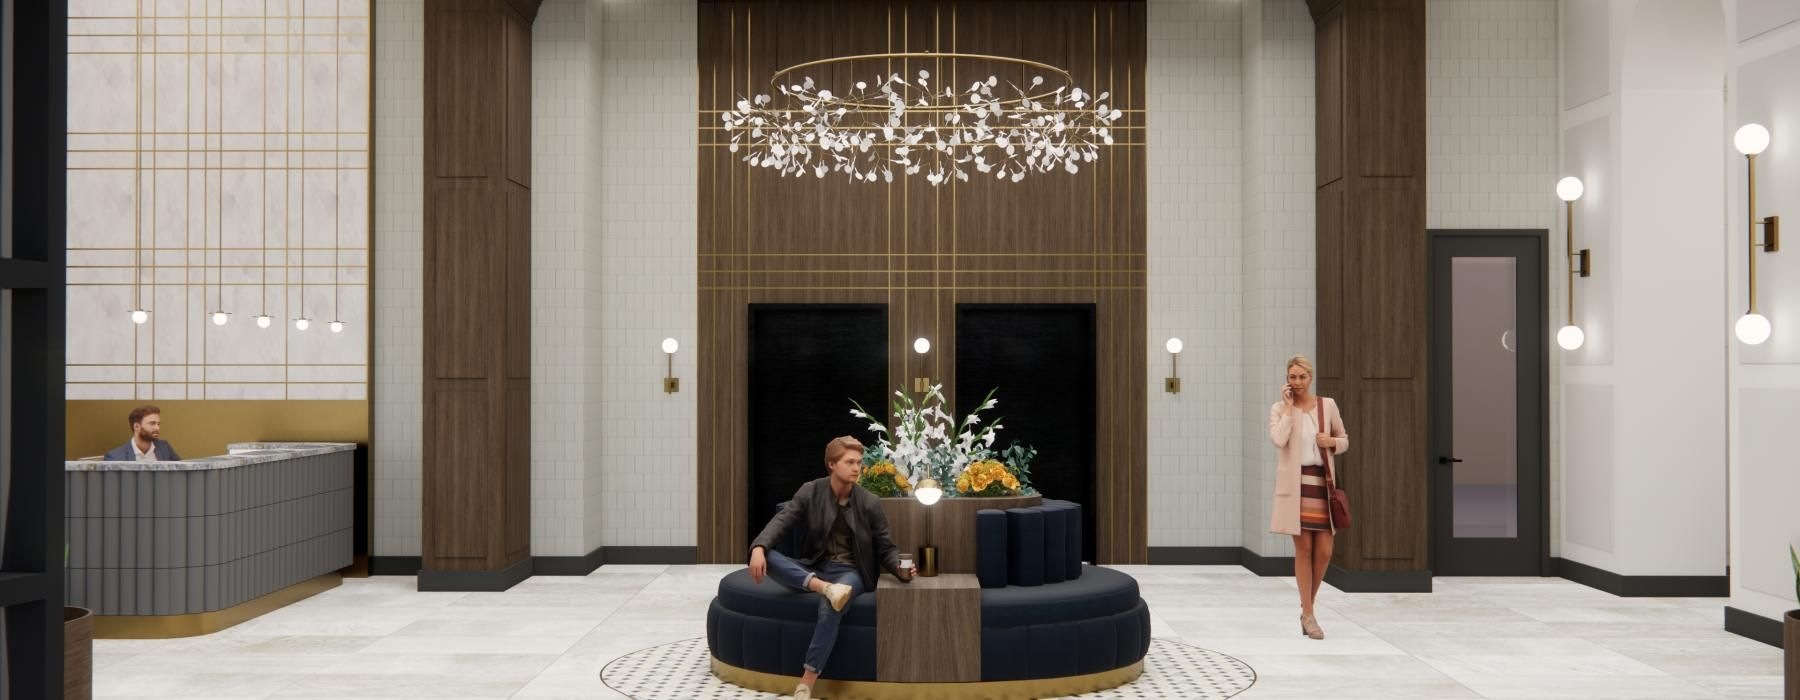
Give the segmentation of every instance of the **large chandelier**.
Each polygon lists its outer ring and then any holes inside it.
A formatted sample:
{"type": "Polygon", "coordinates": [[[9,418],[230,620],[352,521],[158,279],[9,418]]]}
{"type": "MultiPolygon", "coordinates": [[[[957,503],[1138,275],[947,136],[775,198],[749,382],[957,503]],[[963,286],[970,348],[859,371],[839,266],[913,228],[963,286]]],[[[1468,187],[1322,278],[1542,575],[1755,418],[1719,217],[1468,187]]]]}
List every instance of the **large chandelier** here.
{"type": "Polygon", "coordinates": [[[1000,56],[928,52],[861,55],[802,63],[776,72],[769,83],[783,100],[778,106],[768,93],[738,99],[735,109],[720,114],[731,154],[746,151],[740,158],[751,166],[775,169],[784,176],[840,174],[857,182],[892,182],[897,172],[912,175],[923,172],[933,186],[970,178],[970,173],[1019,182],[1029,173],[1079,172],[1081,164],[1097,161],[1101,147],[1113,145],[1111,126],[1123,113],[1108,104],[1109,92],[1092,95],[1076,85],[1068,71],[1044,63],[1000,56]],[[1022,85],[990,75],[964,86],[943,84],[945,63],[952,65],[952,75],[981,73],[958,69],[965,65],[1005,63],[1032,77],[1022,85]],[[819,86],[804,70],[825,69],[834,73],[863,74],[856,64],[867,65],[871,80],[858,80],[841,92],[819,86]],[[939,67],[936,86],[931,71],[920,68],[913,74],[871,68],[875,62],[939,67]]]}

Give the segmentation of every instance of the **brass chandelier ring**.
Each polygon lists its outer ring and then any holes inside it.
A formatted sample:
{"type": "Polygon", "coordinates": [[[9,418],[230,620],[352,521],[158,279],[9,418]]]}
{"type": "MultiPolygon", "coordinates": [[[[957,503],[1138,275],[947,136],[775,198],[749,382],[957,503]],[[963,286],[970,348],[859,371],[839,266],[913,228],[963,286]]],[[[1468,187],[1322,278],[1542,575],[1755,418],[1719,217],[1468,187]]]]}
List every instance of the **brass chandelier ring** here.
{"type": "MultiPolygon", "coordinates": [[[[829,58],[796,64],[776,71],[769,80],[771,92],[777,92],[786,83],[783,78],[808,68],[840,64],[854,64],[861,61],[892,60],[929,62],[947,59],[951,60],[990,61],[1012,64],[1021,67],[1039,69],[1063,80],[1062,92],[1076,88],[1073,76],[1066,70],[1050,64],[1026,59],[995,55],[949,52],[888,52],[829,58]]],[[[989,101],[1003,105],[1022,103],[1027,100],[1040,101],[1054,96],[1060,89],[1052,88],[1041,93],[1005,99],[996,99],[989,101]]],[[[834,96],[833,103],[853,107],[872,109],[888,109],[888,102],[851,101],[834,96]]],[[[919,107],[909,106],[908,111],[958,110],[962,105],[919,107]]],[[[911,77],[902,75],[904,84],[917,88],[911,77]]],[[[890,69],[882,79],[884,84],[893,73],[890,69]]],[[[959,96],[965,94],[959,90],[955,94],[959,96]]],[[[942,96],[940,91],[931,94],[942,96]]],[[[941,80],[941,75],[932,77],[941,80]]]]}

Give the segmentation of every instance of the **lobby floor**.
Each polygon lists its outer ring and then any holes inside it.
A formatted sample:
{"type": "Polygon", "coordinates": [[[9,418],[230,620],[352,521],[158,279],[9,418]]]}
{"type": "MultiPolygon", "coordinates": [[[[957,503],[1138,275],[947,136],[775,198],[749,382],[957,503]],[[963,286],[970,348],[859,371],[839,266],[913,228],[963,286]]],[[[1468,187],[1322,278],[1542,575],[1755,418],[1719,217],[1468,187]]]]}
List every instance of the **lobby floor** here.
{"type": "MultiPolygon", "coordinates": [[[[1292,580],[1258,577],[1236,566],[1118,566],[1138,579],[1151,610],[1154,636],[1228,654],[1253,667],[1258,679],[1240,698],[1656,698],[1781,697],[1781,650],[1722,631],[1722,599],[1621,598],[1555,578],[1439,578],[1432,594],[1344,594],[1326,585],[1318,615],[1328,639],[1316,642],[1300,636],[1292,580]]],[[[704,635],[704,612],[720,578],[736,566],[606,566],[586,577],[535,577],[504,593],[419,593],[410,577],[351,578],[340,587],[212,636],[171,640],[96,640],[94,697],[315,697],[319,698],[398,697],[623,697],[601,684],[600,671],[609,661],[647,647],[704,635]]]]}

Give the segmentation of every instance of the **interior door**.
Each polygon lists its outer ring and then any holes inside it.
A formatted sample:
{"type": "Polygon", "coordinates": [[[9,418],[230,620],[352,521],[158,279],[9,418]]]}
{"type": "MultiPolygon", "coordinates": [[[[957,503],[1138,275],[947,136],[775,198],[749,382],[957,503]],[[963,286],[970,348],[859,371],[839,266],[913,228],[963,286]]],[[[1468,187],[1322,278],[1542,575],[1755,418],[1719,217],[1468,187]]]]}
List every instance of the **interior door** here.
{"type": "Polygon", "coordinates": [[[1096,365],[1094,307],[1090,304],[958,304],[956,317],[955,386],[956,416],[965,416],[994,388],[998,405],[982,414],[987,421],[1001,420],[1004,426],[992,448],[1002,451],[1015,441],[1035,448],[1039,452],[1030,469],[1034,487],[1046,497],[1082,503],[1084,561],[1094,561],[1096,525],[1094,494],[1096,435],[1096,365]]]}
{"type": "Polygon", "coordinates": [[[1546,388],[1547,341],[1544,258],[1545,234],[1541,231],[1434,231],[1430,233],[1432,295],[1430,309],[1431,452],[1432,568],[1434,575],[1541,575],[1547,565],[1546,388]]]}
{"type": "Polygon", "coordinates": [[[753,538],[802,483],[825,475],[824,446],[834,437],[850,435],[869,445],[875,441],[866,421],[850,416],[852,398],[881,420],[886,420],[888,371],[887,314],[885,305],[803,305],[753,304],[750,308],[750,340],[747,412],[749,460],[749,532],[753,538]]]}

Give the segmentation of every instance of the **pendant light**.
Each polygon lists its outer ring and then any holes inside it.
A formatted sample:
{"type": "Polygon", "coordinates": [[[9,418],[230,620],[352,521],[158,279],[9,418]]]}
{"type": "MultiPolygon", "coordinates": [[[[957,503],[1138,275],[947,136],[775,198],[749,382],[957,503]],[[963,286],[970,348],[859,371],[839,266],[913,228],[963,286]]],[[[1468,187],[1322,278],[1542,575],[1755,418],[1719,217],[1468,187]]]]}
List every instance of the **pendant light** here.
{"type": "MultiPolygon", "coordinates": [[[[340,319],[341,296],[339,280],[341,264],[341,240],[340,236],[342,187],[340,166],[341,162],[340,152],[333,150],[333,177],[332,187],[333,217],[332,278],[333,303],[332,318],[328,325],[330,332],[336,334],[343,332],[344,324],[340,319]]],[[[334,147],[342,145],[336,141],[342,138],[341,109],[341,87],[342,61],[334,43],[334,147]]]]}
{"type": "MultiPolygon", "coordinates": [[[[294,164],[295,110],[290,108],[284,136],[284,145],[287,155],[285,173],[299,172],[301,245],[300,250],[300,275],[298,295],[298,314],[294,321],[295,330],[304,331],[310,327],[311,320],[305,313],[306,262],[305,255],[305,176],[304,163],[297,169],[294,164]]],[[[299,56],[298,65],[302,73],[299,85],[298,113],[303,123],[306,85],[305,66],[305,55],[303,51],[299,56]]],[[[285,270],[293,254],[293,236],[291,228],[284,224],[284,279],[291,283],[285,270]]],[[[288,207],[284,207],[284,222],[291,220],[291,201],[288,207]]],[[[287,72],[290,78],[294,69],[290,67],[287,72]]],[[[290,106],[296,104],[290,99],[290,106]]]]}
{"type": "MultiPolygon", "coordinates": [[[[259,139],[261,156],[259,210],[260,230],[259,269],[259,314],[254,318],[258,329],[269,329],[274,321],[267,313],[267,257],[268,253],[267,238],[267,211],[269,206],[267,184],[269,157],[268,145],[269,135],[267,114],[268,70],[269,55],[265,53],[259,59],[262,78],[259,91],[261,102],[261,125],[259,139]]],[[[268,20],[265,12],[262,41],[266,53],[268,43],[268,20]]]]}
{"type": "Polygon", "coordinates": [[[141,6],[138,13],[133,17],[133,37],[134,75],[131,83],[137,94],[134,94],[134,145],[133,190],[133,260],[132,307],[127,313],[134,324],[142,325],[150,319],[150,312],[142,305],[141,232],[141,218],[143,183],[141,164],[143,131],[141,106],[143,73],[142,64],[142,20],[141,6]]]}
{"type": "MultiPolygon", "coordinates": [[[[211,54],[202,52],[202,158],[203,196],[202,200],[203,226],[203,265],[202,298],[204,303],[206,287],[210,281],[216,296],[215,310],[210,313],[211,323],[216,326],[225,326],[232,316],[223,309],[224,282],[223,267],[224,254],[222,205],[223,193],[223,156],[221,152],[220,190],[217,194],[219,215],[216,219],[211,216],[214,197],[211,168],[213,155],[212,134],[213,117],[211,84],[212,72],[211,54]],[[217,251],[217,264],[209,264],[212,225],[217,222],[220,246],[217,251]],[[211,279],[215,270],[217,275],[216,283],[211,279]]],[[[210,28],[209,6],[203,6],[202,25],[210,28]]],[[[220,118],[220,148],[223,148],[222,112],[220,118]]],[[[210,35],[202,40],[210,42],[210,35]]],[[[221,63],[221,79],[223,76],[223,64],[221,63]]]]}

